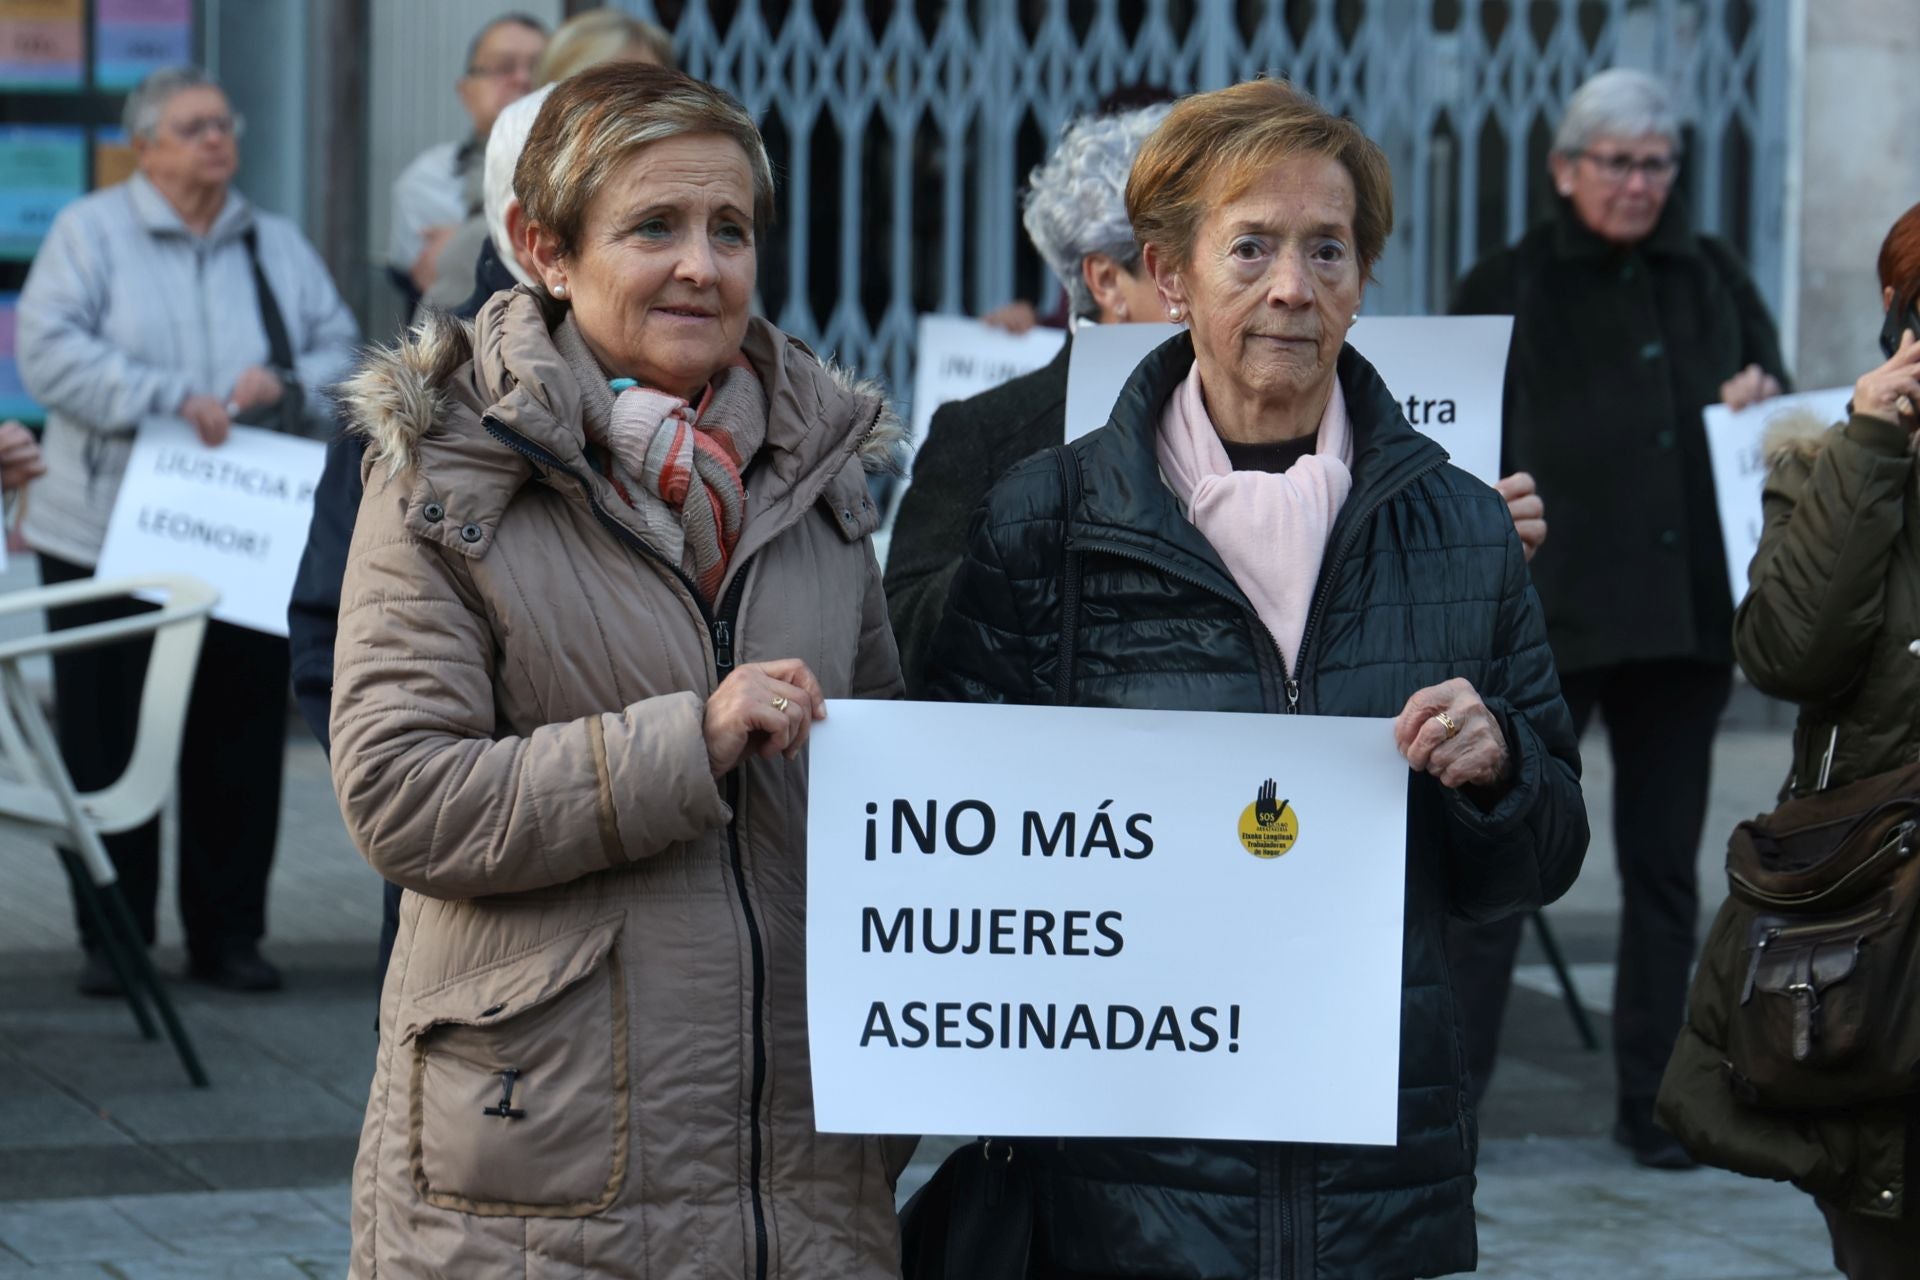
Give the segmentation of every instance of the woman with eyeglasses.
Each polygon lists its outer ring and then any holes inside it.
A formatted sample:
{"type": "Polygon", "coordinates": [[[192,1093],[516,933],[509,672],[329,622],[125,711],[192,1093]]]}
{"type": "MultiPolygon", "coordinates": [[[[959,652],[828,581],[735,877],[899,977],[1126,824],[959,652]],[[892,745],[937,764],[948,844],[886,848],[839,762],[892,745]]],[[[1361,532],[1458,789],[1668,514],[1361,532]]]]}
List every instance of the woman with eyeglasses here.
{"type": "MultiPolygon", "coordinates": [[[[218,85],[197,69],[155,71],[129,95],[123,117],[139,166],[133,177],[70,204],[56,216],[28,274],[19,302],[17,360],[26,389],[48,412],[43,476],[30,488],[22,528],[49,585],[92,576],[140,424],[152,416],[184,419],[209,449],[225,444],[235,423],[319,436],[331,428],[331,407],[323,391],[347,372],[360,335],[324,264],[294,223],[258,209],[233,188],[241,122],[218,85]]],[[[191,977],[230,989],[264,992],[280,986],[280,974],[258,952],[279,819],[289,664],[287,640],[214,620],[207,628],[189,708],[180,765],[180,900],[191,977]]],[[[82,792],[108,785],[127,767],[148,655],[144,643],[58,654],[52,663],[59,735],[67,769],[82,792]]],[[[159,873],[158,821],[105,839],[147,943],[153,940],[159,873]]],[[[93,995],[117,994],[122,978],[87,918],[80,933],[87,955],[79,989],[93,995]]],[[[145,608],[119,602],[49,610],[56,629],[96,622],[145,608]]]]}
{"type": "MultiPolygon", "coordinates": [[[[1615,770],[1614,809],[1623,903],[1614,994],[1613,1041],[1619,1110],[1614,1135],[1642,1165],[1683,1169],[1692,1159],[1652,1119],[1653,1099],[1682,1021],[1698,908],[1696,854],[1704,823],[1714,731],[1731,689],[1733,610],[1701,410],[1716,401],[1738,408],[1780,392],[1787,380],[1774,323],[1740,260],[1725,242],[1693,231],[1676,187],[1681,157],[1679,119],[1665,86],[1641,72],[1619,69],[1596,74],[1571,97],[1548,159],[1555,198],[1550,216],[1516,244],[1478,263],[1460,286],[1454,311],[1516,317],[1505,395],[1504,471],[1530,471],[1555,514],[1554,533],[1531,564],[1567,702],[1582,730],[1597,710],[1606,723],[1615,770]]],[[[1456,932],[1452,941],[1473,1088],[1484,1091],[1493,1063],[1521,919],[1456,932]]]]}

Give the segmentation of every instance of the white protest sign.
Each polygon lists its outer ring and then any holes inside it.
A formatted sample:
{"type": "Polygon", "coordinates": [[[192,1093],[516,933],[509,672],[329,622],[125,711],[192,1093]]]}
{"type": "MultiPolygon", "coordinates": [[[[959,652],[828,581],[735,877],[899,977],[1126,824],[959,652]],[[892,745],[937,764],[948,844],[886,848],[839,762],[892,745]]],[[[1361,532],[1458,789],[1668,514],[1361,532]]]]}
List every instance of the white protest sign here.
{"type": "MultiPolygon", "coordinates": [[[[1512,331],[1512,318],[1498,316],[1364,317],[1349,330],[1348,342],[1375,366],[1412,426],[1446,447],[1455,465],[1492,485],[1499,477],[1505,372],[1512,331]]],[[[1165,323],[1090,327],[1078,335],[1070,362],[1065,433],[1070,440],[1104,425],[1127,378],[1145,355],[1178,332],[1180,327],[1165,323]]]]}
{"type": "Polygon", "coordinates": [[[972,396],[1044,366],[1056,356],[1067,335],[1062,330],[1038,327],[1018,336],[963,316],[922,315],[918,323],[916,364],[911,411],[912,446],[916,451],[924,440],[933,414],[941,405],[972,396]]]}
{"type": "Polygon", "coordinates": [[[1157,322],[1083,326],[1078,333],[1069,361],[1065,418],[1065,437],[1068,442],[1106,425],[1121,391],[1133,371],[1150,352],[1184,330],[1184,326],[1157,322]]]}
{"type": "Polygon", "coordinates": [[[826,1132],[1172,1137],[1392,1144],[1396,1131],[1408,770],[1385,720],[838,700],[811,736],[808,814],[808,1014],[817,1127],[826,1132]]]}
{"type": "Polygon", "coordinates": [[[287,606],[309,528],[314,490],[323,467],[325,448],[319,442],[236,425],[227,443],[215,449],[201,443],[192,425],[174,418],[153,418],[140,424],[95,573],[101,578],[157,572],[184,573],[206,580],[220,592],[215,618],[274,635],[287,635],[287,606]]]}
{"type": "Polygon", "coordinates": [[[1762,454],[1762,439],[1769,425],[1785,413],[1812,414],[1824,427],[1842,419],[1853,394],[1851,386],[1779,396],[1736,412],[1719,403],[1706,408],[1703,414],[1733,601],[1737,603],[1746,595],[1748,570],[1759,544],[1764,520],[1762,498],[1767,466],[1762,454]]]}

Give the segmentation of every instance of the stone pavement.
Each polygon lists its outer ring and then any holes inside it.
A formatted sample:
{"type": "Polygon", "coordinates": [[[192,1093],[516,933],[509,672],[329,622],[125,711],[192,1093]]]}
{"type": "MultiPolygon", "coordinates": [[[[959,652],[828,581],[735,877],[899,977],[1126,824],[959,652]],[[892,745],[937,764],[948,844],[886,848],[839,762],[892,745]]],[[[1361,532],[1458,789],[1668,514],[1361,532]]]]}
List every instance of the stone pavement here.
{"type": "MultiPolygon", "coordinates": [[[[124,1007],[71,994],[75,958],[63,877],[45,846],[0,833],[0,1073],[9,1121],[0,1127],[0,1278],[157,1280],[190,1277],[283,1278],[343,1275],[347,1243],[346,1186],[371,1067],[375,997],[370,972],[380,885],[346,842],[319,751],[292,727],[283,838],[273,884],[270,952],[289,972],[289,989],[275,997],[235,997],[179,982],[173,988],[214,1080],[210,1091],[190,1089],[166,1043],[141,1041],[124,1007]]],[[[1479,1204],[1484,1274],[1506,1280],[1642,1277],[1654,1280],[1796,1280],[1832,1275],[1818,1211],[1792,1189],[1707,1171],[1671,1175],[1637,1169],[1605,1137],[1612,1115],[1608,1057],[1581,1049],[1542,958],[1528,953],[1507,1025],[1508,1052],[1486,1110],[1479,1204]]],[[[1589,795],[1602,798],[1587,872],[1551,918],[1585,988],[1604,1007],[1616,903],[1603,744],[1589,741],[1589,795]]],[[[1766,807],[1787,755],[1784,723],[1750,703],[1721,741],[1710,833],[1766,807]]],[[[159,965],[176,974],[183,963],[172,909],[164,905],[159,965]]],[[[908,1181],[916,1186],[952,1142],[930,1138],[908,1181]]],[[[1714,834],[1701,858],[1710,911],[1720,880],[1714,834]]]]}

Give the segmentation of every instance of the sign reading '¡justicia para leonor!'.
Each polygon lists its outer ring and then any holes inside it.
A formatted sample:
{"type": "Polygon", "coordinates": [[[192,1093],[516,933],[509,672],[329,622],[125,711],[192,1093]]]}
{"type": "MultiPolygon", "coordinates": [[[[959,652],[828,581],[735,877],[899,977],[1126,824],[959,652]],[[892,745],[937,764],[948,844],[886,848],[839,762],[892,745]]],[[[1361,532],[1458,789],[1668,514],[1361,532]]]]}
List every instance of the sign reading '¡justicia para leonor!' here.
{"type": "Polygon", "coordinates": [[[807,987],[816,1123],[825,1132],[1226,1138],[1384,1144],[1395,1141],[1408,771],[1385,720],[835,700],[809,745],[807,987]]]}
{"type": "Polygon", "coordinates": [[[218,448],[203,445],[192,425],[175,418],[149,418],[136,432],[95,573],[102,578],[155,573],[185,573],[205,580],[220,592],[213,614],[217,619],[272,634],[286,636],[288,601],[311,521],[314,491],[324,464],[325,448],[319,442],[237,425],[218,448]]]}

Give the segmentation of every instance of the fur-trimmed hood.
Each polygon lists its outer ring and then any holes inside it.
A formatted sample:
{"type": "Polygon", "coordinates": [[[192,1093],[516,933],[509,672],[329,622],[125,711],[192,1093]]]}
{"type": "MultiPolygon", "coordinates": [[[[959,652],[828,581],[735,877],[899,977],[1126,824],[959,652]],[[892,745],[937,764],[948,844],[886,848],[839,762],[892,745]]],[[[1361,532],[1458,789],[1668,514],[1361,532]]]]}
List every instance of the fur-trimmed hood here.
{"type": "MultiPolygon", "coordinates": [[[[550,329],[562,313],[550,301],[523,287],[493,301],[473,323],[430,310],[398,344],[371,347],[356,373],[342,384],[338,392],[356,431],[368,439],[367,460],[395,473],[417,463],[420,444],[456,399],[481,399],[459,396],[458,375],[486,343],[485,335],[507,334],[536,316],[550,329]]],[[[863,470],[868,474],[905,475],[909,434],[881,384],[830,362],[820,361],[805,345],[757,319],[752,322],[744,346],[751,360],[758,351],[779,356],[785,379],[804,378],[809,368],[848,400],[876,406],[856,448],[863,470]]],[[[511,391],[517,380],[511,367],[472,370],[472,390],[511,391]]],[[[815,399],[823,408],[832,395],[816,394],[815,399]]],[[[562,367],[555,352],[554,367],[562,367]]]]}
{"type": "Polygon", "coordinates": [[[1796,408],[1781,413],[1770,419],[1762,437],[1762,455],[1769,469],[1791,458],[1796,458],[1810,462],[1823,450],[1830,435],[1844,425],[1830,422],[1814,411],[1804,408],[1796,408]]]}
{"type": "MultiPolygon", "coordinates": [[[[486,555],[502,513],[526,484],[569,480],[613,517],[627,523],[631,512],[587,460],[584,411],[574,376],[553,343],[552,330],[566,315],[565,308],[523,287],[494,296],[471,325],[436,314],[422,320],[399,346],[375,350],[341,392],[355,429],[369,440],[365,469],[411,485],[418,533],[468,557],[486,555]]],[[[784,525],[817,503],[849,541],[866,537],[877,528],[881,513],[867,491],[868,473],[901,474],[907,433],[878,386],[822,363],[807,347],[756,317],[748,325],[741,351],[760,378],[768,400],[768,429],[749,490],[749,520],[784,525]]]]}

